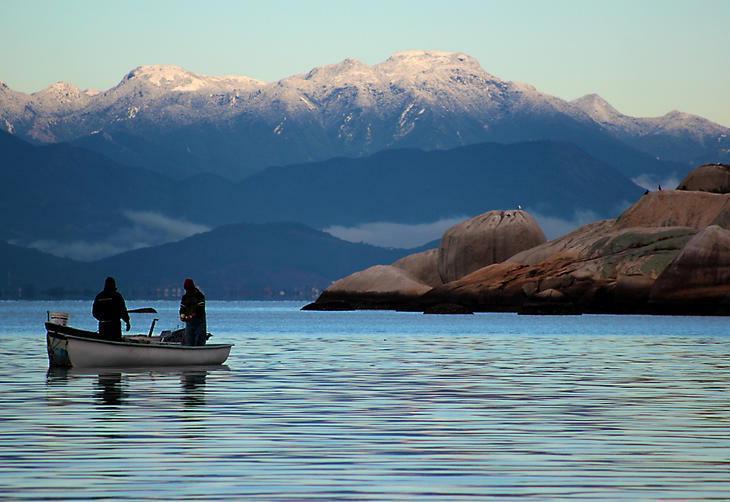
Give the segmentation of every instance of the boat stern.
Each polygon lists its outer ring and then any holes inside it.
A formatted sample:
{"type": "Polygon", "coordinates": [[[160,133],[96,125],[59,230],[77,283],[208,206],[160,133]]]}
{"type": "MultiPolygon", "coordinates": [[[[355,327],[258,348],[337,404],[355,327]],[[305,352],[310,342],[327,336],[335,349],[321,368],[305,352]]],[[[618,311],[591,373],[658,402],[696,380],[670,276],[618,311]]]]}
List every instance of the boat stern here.
{"type": "Polygon", "coordinates": [[[49,361],[49,365],[52,367],[59,367],[70,368],[72,365],[67,351],[68,339],[62,335],[48,331],[47,334],[47,349],[49,361]]]}

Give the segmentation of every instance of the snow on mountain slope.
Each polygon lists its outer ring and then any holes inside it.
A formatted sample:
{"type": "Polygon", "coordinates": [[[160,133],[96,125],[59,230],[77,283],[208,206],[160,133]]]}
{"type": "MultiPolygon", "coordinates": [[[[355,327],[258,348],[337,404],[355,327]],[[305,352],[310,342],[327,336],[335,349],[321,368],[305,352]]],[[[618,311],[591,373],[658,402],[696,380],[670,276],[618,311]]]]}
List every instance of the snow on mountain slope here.
{"type": "Polygon", "coordinates": [[[13,134],[16,132],[15,121],[21,116],[26,105],[30,97],[26,94],[12,90],[4,82],[0,81],[0,128],[13,134]]]}
{"type": "Polygon", "coordinates": [[[57,82],[42,90],[32,94],[32,98],[35,104],[41,109],[51,109],[55,108],[59,111],[66,109],[69,110],[79,108],[87,103],[90,96],[74,85],[66,82],[57,82]]]}
{"type": "Polygon", "coordinates": [[[196,74],[174,65],[150,65],[137,67],[126,75],[123,82],[136,79],[166,90],[174,92],[215,91],[220,92],[242,90],[246,90],[265,85],[265,83],[248,77],[240,76],[233,76],[213,77],[196,74]]]}
{"type": "Polygon", "coordinates": [[[631,117],[623,115],[605,100],[597,94],[588,94],[571,102],[587,114],[597,122],[603,125],[607,125],[615,124],[625,128],[630,122],[631,117]]]}
{"type": "MultiPolygon", "coordinates": [[[[558,112],[570,107],[566,102],[539,93],[532,87],[501,80],[483,70],[477,60],[465,54],[434,51],[408,51],[395,54],[382,63],[370,66],[354,59],[346,59],[340,63],[316,68],[305,74],[291,76],[261,89],[248,105],[265,113],[289,114],[287,119],[313,120],[337,132],[335,140],[350,144],[370,145],[379,149],[391,147],[430,128],[441,129],[442,135],[432,139],[431,148],[439,148],[479,141],[479,134],[516,110],[525,109],[558,112]]],[[[280,123],[274,131],[281,135],[290,124],[280,123]]],[[[345,151],[351,155],[371,151],[366,148],[361,151],[345,151]]]]}
{"type": "MultiPolygon", "coordinates": [[[[542,93],[528,84],[505,81],[486,72],[475,58],[463,53],[415,50],[396,53],[380,64],[370,65],[351,59],[268,83],[245,77],[217,77],[201,75],[173,65],[140,66],[129,72],[117,85],[103,92],[82,91],[69,84],[59,83],[33,94],[18,93],[0,84],[0,128],[34,142],[78,141],[119,161],[157,165],[160,170],[183,165],[188,172],[211,170],[227,176],[241,176],[267,165],[318,160],[338,155],[358,156],[393,147],[446,148],[488,140],[507,141],[550,139],[574,142],[609,162],[622,141],[655,156],[684,160],[715,153],[704,146],[728,129],[700,118],[674,112],[657,119],[638,119],[621,114],[597,96],[587,96],[571,103],[542,93]],[[668,141],[667,135],[683,141],[668,141]]],[[[642,158],[624,150],[616,163],[642,164],[642,158]]]]}
{"type": "Polygon", "coordinates": [[[729,132],[727,128],[698,116],[685,113],[674,110],[660,117],[646,118],[640,118],[628,116],[618,111],[600,96],[596,94],[590,94],[570,102],[600,124],[616,133],[623,135],[646,135],[660,132],[674,134],[686,134],[697,139],[705,137],[718,136],[729,132]]]}
{"type": "Polygon", "coordinates": [[[677,111],[672,111],[660,117],[642,118],[633,117],[622,114],[601,97],[596,94],[589,94],[571,102],[574,106],[588,115],[602,127],[616,137],[641,150],[661,157],[670,158],[692,164],[721,161],[730,158],[730,129],[698,116],[677,111]]]}
{"type": "Polygon", "coordinates": [[[0,84],[0,113],[1,127],[26,139],[40,143],[67,141],[106,129],[137,118],[144,118],[147,122],[174,126],[188,124],[215,114],[222,100],[228,102],[234,101],[239,94],[245,94],[263,86],[264,82],[241,76],[208,77],[189,72],[177,66],[167,65],[139,66],[130,72],[114,87],[105,91],[82,90],[72,84],[58,82],[38,92],[27,94],[13,91],[4,84],[0,84]]]}
{"type": "Polygon", "coordinates": [[[92,96],[69,84],[59,83],[29,96],[18,92],[12,100],[23,102],[20,106],[10,106],[8,98],[0,93],[0,103],[10,122],[24,119],[22,109],[27,102],[32,108],[35,121],[43,122],[46,117],[64,114],[64,122],[80,121],[82,114],[88,123],[86,129],[68,131],[58,127],[47,137],[30,137],[38,141],[68,140],[118,122],[136,118],[172,121],[171,126],[178,120],[186,125],[194,120],[223,119],[239,113],[255,110],[265,115],[278,112],[314,114],[324,123],[338,122],[343,125],[352,120],[345,111],[355,106],[355,113],[365,113],[382,117],[394,113],[403,119],[401,129],[411,127],[424,106],[432,107],[434,112],[482,114],[477,119],[485,125],[514,101],[514,105],[532,107],[565,108],[565,103],[535,91],[525,92],[528,87],[506,82],[485,72],[474,58],[465,54],[434,51],[408,51],[395,54],[383,63],[371,66],[352,59],[347,59],[337,64],[318,67],[303,75],[296,75],[269,84],[246,77],[209,77],[190,72],[178,66],[166,65],[141,66],[128,73],[117,86],[92,96]]]}

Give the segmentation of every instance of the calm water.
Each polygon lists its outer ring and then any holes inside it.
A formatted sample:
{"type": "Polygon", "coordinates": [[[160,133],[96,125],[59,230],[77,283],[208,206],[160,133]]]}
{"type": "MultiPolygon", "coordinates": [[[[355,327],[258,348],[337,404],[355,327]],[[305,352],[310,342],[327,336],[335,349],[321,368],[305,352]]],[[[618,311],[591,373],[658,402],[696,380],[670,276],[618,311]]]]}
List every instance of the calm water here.
{"type": "MultiPolygon", "coordinates": [[[[74,327],[93,327],[89,303],[0,302],[0,497],[41,498],[214,498],[247,496],[265,499],[422,499],[429,496],[441,500],[467,496],[616,499],[730,498],[730,319],[621,316],[531,317],[502,314],[447,316],[379,312],[333,313],[299,312],[295,303],[222,302],[209,304],[209,327],[218,342],[236,343],[226,367],[214,371],[141,369],[121,372],[48,371],[42,323],[49,308],[70,311],[74,327]]],[[[176,303],[156,303],[162,328],[176,325],[176,303]]],[[[137,316],[134,331],[146,332],[151,316],[137,316]]],[[[129,301],[130,308],[147,304],[129,301]]]]}

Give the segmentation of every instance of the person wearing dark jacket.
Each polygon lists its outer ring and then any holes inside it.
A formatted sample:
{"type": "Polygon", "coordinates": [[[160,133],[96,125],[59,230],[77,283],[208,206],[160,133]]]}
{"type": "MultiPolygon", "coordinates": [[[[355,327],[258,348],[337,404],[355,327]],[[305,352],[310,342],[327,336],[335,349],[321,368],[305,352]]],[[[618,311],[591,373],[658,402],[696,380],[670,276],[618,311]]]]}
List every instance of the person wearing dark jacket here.
{"type": "Polygon", "coordinates": [[[120,320],[124,320],[126,324],[126,330],[130,331],[130,321],[125,302],[121,294],[117,291],[115,279],[111,277],[107,277],[105,281],[104,288],[96,297],[93,304],[92,311],[93,316],[99,321],[99,333],[102,337],[114,340],[122,340],[120,320]]]}
{"type": "Polygon", "coordinates": [[[180,319],[185,322],[185,332],[183,340],[183,345],[205,345],[207,336],[207,331],[205,307],[205,296],[196,286],[192,279],[188,278],[184,281],[185,293],[181,299],[180,310],[180,319]]]}

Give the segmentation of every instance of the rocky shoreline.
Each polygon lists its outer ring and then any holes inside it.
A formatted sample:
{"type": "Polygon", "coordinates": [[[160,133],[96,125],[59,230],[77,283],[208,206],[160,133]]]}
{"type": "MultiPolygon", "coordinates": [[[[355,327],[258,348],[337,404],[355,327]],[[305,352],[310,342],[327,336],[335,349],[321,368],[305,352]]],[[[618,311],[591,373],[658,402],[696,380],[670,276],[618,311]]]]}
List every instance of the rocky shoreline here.
{"type": "Polygon", "coordinates": [[[517,312],[527,314],[564,314],[597,313],[691,315],[730,315],[730,165],[712,164],[698,167],[675,189],[647,193],[616,219],[591,223],[557,239],[546,242],[543,232],[530,214],[522,210],[490,211],[455,226],[445,232],[439,248],[408,256],[390,265],[377,265],[336,281],[313,303],[306,306],[305,310],[357,310],[376,309],[414,311],[444,314],[464,314],[474,312],[517,312]]]}

